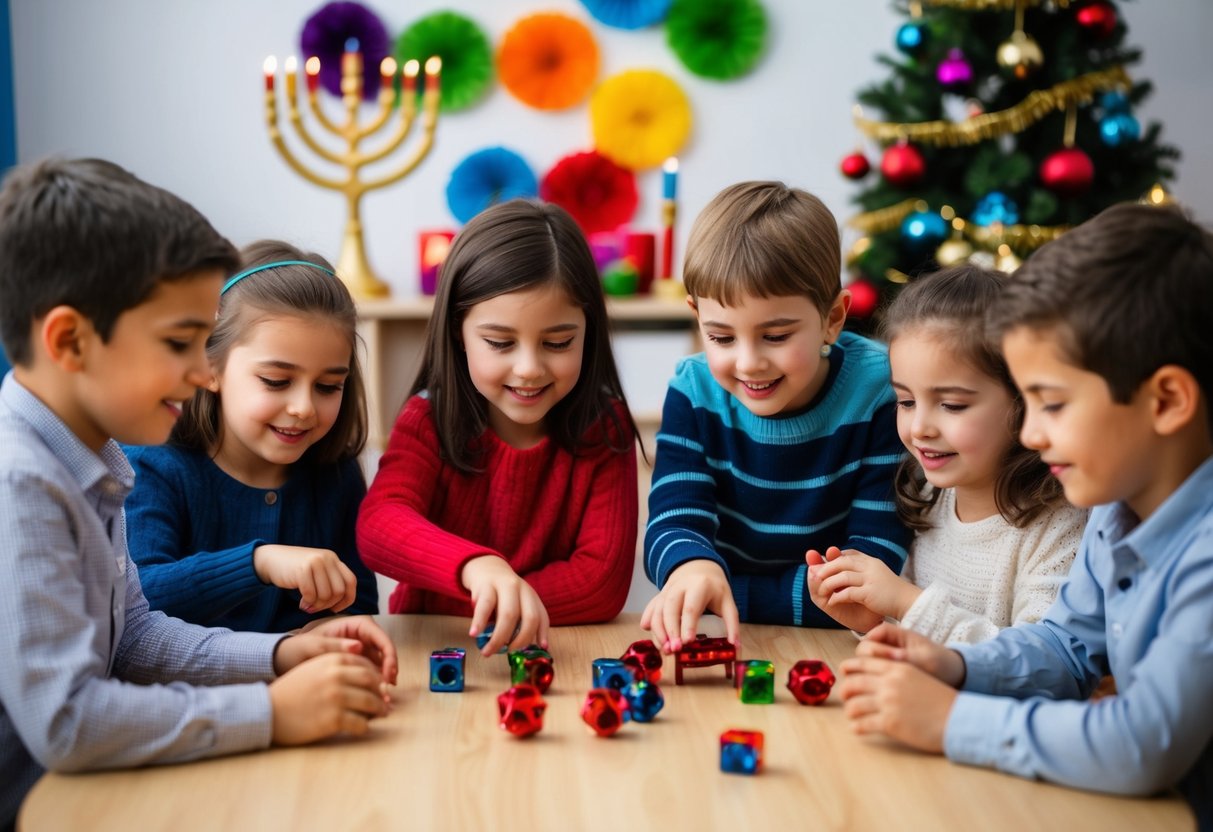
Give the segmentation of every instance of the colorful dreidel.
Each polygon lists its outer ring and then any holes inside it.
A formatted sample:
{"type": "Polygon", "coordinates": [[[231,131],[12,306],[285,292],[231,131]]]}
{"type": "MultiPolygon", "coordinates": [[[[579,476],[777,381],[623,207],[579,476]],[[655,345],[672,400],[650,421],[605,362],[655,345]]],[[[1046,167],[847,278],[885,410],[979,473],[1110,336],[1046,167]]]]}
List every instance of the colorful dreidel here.
{"type": "MultiPolygon", "coordinates": [[[[495,632],[494,625],[490,623],[481,633],[476,636],[476,643],[479,650],[483,650],[495,632]]],[[[508,645],[503,645],[497,652],[497,654],[505,654],[508,650],[508,645]]]]}
{"type": "Polygon", "coordinates": [[[817,660],[800,660],[788,672],[787,687],[799,703],[809,705],[819,705],[827,699],[836,680],[834,674],[825,662],[817,660]]]}
{"type": "Polygon", "coordinates": [[[757,774],[761,770],[763,761],[763,745],[764,737],[763,732],[734,729],[730,729],[720,735],[720,767],[723,772],[751,775],[757,774]]]}
{"type": "Polygon", "coordinates": [[[498,696],[499,724],[501,728],[517,737],[531,736],[543,728],[543,717],[546,705],[539,690],[531,684],[517,684],[498,696]]]}
{"type": "Polygon", "coordinates": [[[685,644],[675,655],[675,684],[683,684],[683,669],[704,667],[723,664],[725,666],[726,678],[733,679],[733,663],[737,660],[736,648],[723,637],[708,637],[700,633],[694,640],[685,644]]]}
{"type": "Polygon", "coordinates": [[[746,704],[770,704],[774,702],[775,695],[774,666],[770,660],[736,660],[735,665],[734,683],[741,701],[746,704]]]}
{"type": "Polygon", "coordinates": [[[635,679],[653,682],[660,681],[663,664],[662,654],[653,641],[648,639],[632,643],[620,659],[632,672],[635,679]]]}
{"type": "Polygon", "coordinates": [[[592,689],[587,695],[580,712],[582,718],[594,733],[601,737],[612,736],[629,719],[629,702],[623,696],[618,689],[603,687],[592,689]]]}
{"type": "Polygon", "coordinates": [[[635,678],[632,671],[622,659],[600,658],[592,661],[592,688],[611,688],[619,690],[632,683],[635,678]]]}
{"type": "Polygon", "coordinates": [[[549,652],[536,645],[531,645],[523,650],[509,653],[508,658],[511,668],[511,681],[515,684],[529,684],[534,686],[542,693],[546,692],[552,683],[554,676],[553,658],[549,652]]]}
{"type": "Polygon", "coordinates": [[[629,705],[629,712],[633,721],[646,723],[652,721],[664,706],[664,698],[658,686],[653,682],[642,680],[638,680],[625,687],[622,692],[629,705]]]}
{"type": "Polygon", "coordinates": [[[430,690],[437,692],[460,692],[464,690],[464,672],[466,651],[461,648],[449,647],[433,651],[430,656],[430,690]]]}

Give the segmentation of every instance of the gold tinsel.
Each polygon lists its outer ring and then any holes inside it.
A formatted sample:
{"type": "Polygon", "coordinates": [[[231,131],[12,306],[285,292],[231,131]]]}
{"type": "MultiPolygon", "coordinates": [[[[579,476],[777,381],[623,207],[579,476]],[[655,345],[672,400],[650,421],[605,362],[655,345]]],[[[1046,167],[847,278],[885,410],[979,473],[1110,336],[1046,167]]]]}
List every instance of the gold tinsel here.
{"type": "Polygon", "coordinates": [[[912,123],[878,122],[863,118],[857,107],[854,121],[857,128],[870,138],[887,143],[904,140],[926,145],[950,147],[969,145],[1008,134],[1021,132],[1039,121],[1051,112],[1092,100],[1096,93],[1131,87],[1131,81],[1122,66],[1116,66],[1060,83],[1049,89],[1032,91],[1018,104],[1005,110],[977,115],[960,122],[940,121],[912,123]]]}

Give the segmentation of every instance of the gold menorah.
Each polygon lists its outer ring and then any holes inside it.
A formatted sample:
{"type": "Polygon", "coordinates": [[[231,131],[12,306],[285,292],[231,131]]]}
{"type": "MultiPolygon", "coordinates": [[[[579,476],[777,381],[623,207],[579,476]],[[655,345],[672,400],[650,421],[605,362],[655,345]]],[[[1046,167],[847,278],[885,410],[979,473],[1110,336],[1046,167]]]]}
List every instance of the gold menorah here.
{"type": "Polygon", "coordinates": [[[346,115],[344,124],[336,124],[323,109],[318,97],[320,61],[316,56],[306,59],[307,99],[316,122],[346,143],[344,152],[335,152],[320,144],[305,128],[297,100],[297,63],[293,56],[283,62],[290,119],[302,143],[321,158],[345,169],[345,179],[325,176],[308,169],[287,146],[279,129],[274,80],[278,64],[273,56],[267,58],[264,66],[266,86],[266,116],[270,139],[289,166],[307,181],[344,194],[349,210],[336,272],[356,298],[379,297],[389,295],[389,287],[375,276],[366,258],[359,204],[364,193],[398,182],[414,170],[431,150],[438,112],[441,59],[435,56],[426,60],[424,92],[422,98],[422,138],[399,169],[382,177],[364,180],[359,176],[362,168],[385,158],[401,146],[411,130],[417,111],[415,91],[420,64],[414,59],[404,63],[399,93],[394,83],[398,65],[392,57],[384,58],[380,65],[381,81],[377,115],[363,126],[358,122],[363,90],[363,59],[361,53],[348,47],[341,59],[341,92],[346,115]],[[398,100],[401,114],[394,134],[379,148],[368,153],[359,150],[360,143],[386,125],[398,100]]]}

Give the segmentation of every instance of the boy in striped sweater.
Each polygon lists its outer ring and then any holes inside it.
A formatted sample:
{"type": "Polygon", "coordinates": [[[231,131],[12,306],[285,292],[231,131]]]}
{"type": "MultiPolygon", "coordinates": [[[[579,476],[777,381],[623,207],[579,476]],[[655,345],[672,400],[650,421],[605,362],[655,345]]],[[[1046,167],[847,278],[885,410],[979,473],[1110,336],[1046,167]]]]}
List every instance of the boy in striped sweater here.
{"type": "Polygon", "coordinates": [[[893,474],[903,450],[897,435],[886,348],[843,329],[851,296],[840,287],[840,242],[835,218],[817,197],[777,182],[744,182],[725,189],[713,199],[693,223],[683,277],[706,351],[681,361],[667,393],[657,447],[645,541],[645,573],[661,590],[644,611],[641,623],[668,653],[695,637],[700,616],[707,610],[722,617],[730,643],[739,644],[739,621],[808,626],[838,626],[808,597],[806,551],[833,547],[877,557],[899,573],[911,534],[898,521],[892,497],[893,474]]]}

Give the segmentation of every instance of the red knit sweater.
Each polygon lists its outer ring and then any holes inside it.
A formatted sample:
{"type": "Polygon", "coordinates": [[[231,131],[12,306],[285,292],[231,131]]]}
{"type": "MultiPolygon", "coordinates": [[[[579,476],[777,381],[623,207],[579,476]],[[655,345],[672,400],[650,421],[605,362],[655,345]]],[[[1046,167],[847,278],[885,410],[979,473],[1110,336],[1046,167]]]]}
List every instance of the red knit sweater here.
{"type": "Polygon", "coordinates": [[[638,503],[635,449],[621,454],[601,444],[574,456],[546,438],[530,449],[514,449],[488,430],[482,440],[487,451],[478,462],[485,470],[466,476],[441,460],[429,400],[417,395],[407,402],[396,422],[377,474],[361,507],[356,535],[361,557],[370,568],[400,582],[388,605],[391,613],[422,612],[471,616],[470,595],[458,581],[462,566],[473,557],[489,554],[501,556],[535,589],[554,625],[610,621],[621,610],[630,587],[637,535],[638,503]]]}

